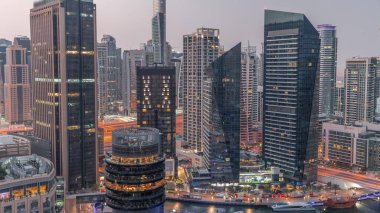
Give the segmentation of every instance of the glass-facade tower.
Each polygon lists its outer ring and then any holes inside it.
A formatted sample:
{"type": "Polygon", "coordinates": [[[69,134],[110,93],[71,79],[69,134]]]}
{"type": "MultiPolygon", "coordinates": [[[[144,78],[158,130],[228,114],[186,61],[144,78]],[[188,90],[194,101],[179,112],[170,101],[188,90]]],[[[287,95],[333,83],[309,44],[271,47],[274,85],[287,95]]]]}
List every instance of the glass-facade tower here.
{"type": "Polygon", "coordinates": [[[104,35],[97,47],[98,71],[98,94],[99,108],[98,112],[101,119],[104,115],[114,115],[118,114],[119,110],[118,108],[121,101],[121,90],[119,86],[119,82],[121,81],[121,50],[116,45],[116,39],[109,35],[104,35]]]}
{"type": "Polygon", "coordinates": [[[264,116],[263,127],[264,141],[263,148],[264,158],[267,164],[278,166],[284,173],[286,179],[298,181],[313,181],[316,177],[316,168],[314,163],[317,158],[317,142],[315,138],[315,128],[318,111],[318,103],[316,87],[318,83],[318,69],[320,41],[318,32],[303,14],[266,10],[265,15],[264,62],[264,116]]]}
{"type": "Polygon", "coordinates": [[[319,114],[327,116],[333,115],[334,107],[334,102],[336,82],[337,56],[337,48],[336,27],[332,25],[324,24],[317,26],[320,36],[321,42],[320,51],[319,86],[319,114]]]}
{"type": "Polygon", "coordinates": [[[210,66],[206,73],[202,88],[202,137],[204,164],[209,169],[211,176],[213,182],[227,182],[238,183],[240,171],[240,108],[241,70],[241,45],[240,43],[215,60],[210,66]]]}
{"type": "Polygon", "coordinates": [[[152,40],[154,48],[154,63],[157,64],[163,64],[167,65],[168,62],[166,56],[167,51],[166,36],[166,0],[154,0],[153,3],[154,3],[153,8],[152,29],[152,40]]]}
{"type": "Polygon", "coordinates": [[[63,176],[65,180],[65,188],[67,192],[73,193],[83,190],[95,189],[97,180],[97,145],[96,141],[97,109],[95,77],[96,69],[96,8],[92,0],[40,0],[35,3],[30,15],[31,24],[32,59],[33,81],[33,92],[34,102],[33,106],[34,124],[34,136],[48,140],[52,143],[52,155],[58,176],[63,176]]]}
{"type": "Polygon", "coordinates": [[[166,172],[168,177],[177,177],[177,166],[176,145],[175,141],[176,135],[176,78],[175,67],[160,67],[156,66],[154,67],[137,67],[137,124],[142,127],[152,127],[158,129],[161,134],[161,139],[163,151],[165,155],[167,168],[166,172]]]}

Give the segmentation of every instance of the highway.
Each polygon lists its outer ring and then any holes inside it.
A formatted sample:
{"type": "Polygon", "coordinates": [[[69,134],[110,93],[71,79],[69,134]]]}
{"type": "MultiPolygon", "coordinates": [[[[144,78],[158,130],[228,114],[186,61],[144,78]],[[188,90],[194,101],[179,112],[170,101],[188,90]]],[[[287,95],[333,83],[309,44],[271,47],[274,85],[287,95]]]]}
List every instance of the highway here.
{"type": "Polygon", "coordinates": [[[324,167],[320,166],[318,168],[318,176],[325,177],[336,178],[339,180],[347,181],[355,183],[359,185],[360,187],[368,189],[376,190],[380,190],[380,180],[372,177],[368,177],[368,176],[362,174],[358,174],[338,169],[322,166],[324,167]]]}

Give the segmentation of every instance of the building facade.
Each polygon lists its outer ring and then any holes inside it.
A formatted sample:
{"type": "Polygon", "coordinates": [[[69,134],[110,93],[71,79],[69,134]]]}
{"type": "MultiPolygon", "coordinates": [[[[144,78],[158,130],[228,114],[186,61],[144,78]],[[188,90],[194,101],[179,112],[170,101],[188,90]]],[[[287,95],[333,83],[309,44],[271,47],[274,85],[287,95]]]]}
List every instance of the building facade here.
{"type": "Polygon", "coordinates": [[[241,64],[242,68],[241,75],[241,90],[240,95],[241,99],[240,126],[240,140],[242,145],[246,145],[253,144],[255,140],[254,137],[255,133],[255,129],[257,129],[258,109],[258,90],[257,92],[258,84],[258,77],[257,73],[258,63],[258,58],[256,54],[256,48],[252,46],[247,46],[249,47],[243,48],[241,59],[242,58],[241,64]]]}
{"type": "Polygon", "coordinates": [[[343,121],[345,109],[345,90],[344,85],[342,81],[337,81],[336,86],[335,92],[334,109],[334,117],[338,118],[342,123],[343,121]]]}
{"type": "Polygon", "coordinates": [[[109,35],[104,35],[100,43],[97,44],[98,75],[98,92],[99,108],[98,112],[100,117],[104,117],[104,115],[114,115],[118,114],[119,110],[119,104],[121,101],[121,91],[119,86],[121,79],[121,69],[120,65],[121,57],[121,52],[120,48],[117,48],[115,38],[109,35]]]}
{"type": "Polygon", "coordinates": [[[128,129],[121,129],[113,131],[113,140],[112,153],[106,159],[106,176],[105,184],[107,189],[106,196],[106,200],[107,206],[111,207],[114,213],[125,212],[148,213],[164,213],[163,204],[165,201],[165,173],[164,154],[161,147],[159,130],[152,128],[132,128],[128,129]]]}
{"type": "Polygon", "coordinates": [[[323,140],[324,146],[323,159],[326,161],[338,166],[349,169],[358,169],[372,171],[378,171],[380,168],[380,126],[379,124],[364,122],[357,122],[353,125],[349,126],[332,122],[323,123],[323,140]]]}
{"type": "Polygon", "coordinates": [[[136,75],[137,67],[146,66],[146,52],[143,48],[139,50],[129,50],[123,52],[123,67],[122,78],[124,83],[122,89],[122,94],[123,106],[124,114],[129,115],[132,113],[136,112],[137,103],[136,102],[137,97],[136,96],[136,75]]]}
{"type": "Polygon", "coordinates": [[[142,127],[150,127],[158,129],[160,131],[161,135],[162,148],[167,162],[167,170],[168,177],[172,176],[177,177],[177,172],[176,139],[176,82],[175,67],[157,67],[137,67],[137,124],[142,127]]]}
{"type": "Polygon", "coordinates": [[[4,76],[4,90],[5,120],[11,124],[29,124],[32,122],[30,98],[30,88],[29,71],[27,61],[26,49],[19,46],[14,45],[7,48],[7,61],[4,67],[5,71],[4,76]]]}
{"type": "Polygon", "coordinates": [[[184,52],[182,69],[183,79],[183,113],[184,117],[183,128],[183,138],[184,142],[197,152],[202,152],[201,138],[202,132],[202,119],[201,115],[202,97],[202,85],[206,70],[211,63],[218,57],[220,48],[219,45],[219,29],[199,28],[195,33],[183,36],[183,50],[184,52]]]}
{"type": "Polygon", "coordinates": [[[0,112],[3,117],[5,112],[4,101],[4,66],[6,63],[6,49],[13,44],[12,43],[12,42],[8,40],[4,39],[0,39],[0,112]]]}
{"type": "Polygon", "coordinates": [[[0,159],[2,158],[11,157],[22,156],[26,156],[31,154],[31,145],[30,141],[25,138],[11,135],[0,135],[0,159]]]}
{"type": "Polygon", "coordinates": [[[0,205],[0,212],[14,213],[19,212],[55,212],[56,190],[57,185],[54,166],[52,162],[42,157],[35,155],[29,155],[27,156],[13,157],[2,159],[1,164],[2,169],[7,173],[0,183],[0,189],[2,193],[0,205]]]}
{"type": "Polygon", "coordinates": [[[240,165],[240,133],[241,93],[241,78],[242,68],[241,64],[242,60],[241,45],[240,43],[230,50],[226,52],[212,63],[206,74],[206,78],[203,83],[202,90],[202,135],[203,155],[205,167],[209,170],[213,182],[226,183],[226,182],[239,183],[240,165]]]}
{"type": "Polygon", "coordinates": [[[346,60],[345,79],[344,83],[345,85],[345,114],[344,112],[345,120],[345,124],[353,124],[357,121],[372,122],[374,118],[375,114],[375,90],[376,70],[376,66],[377,62],[376,58],[354,58],[346,60]]]}
{"type": "Polygon", "coordinates": [[[267,164],[278,166],[284,173],[286,179],[297,181],[314,181],[316,177],[317,144],[315,127],[318,113],[317,95],[318,75],[318,67],[320,43],[319,34],[304,14],[265,10],[264,64],[264,110],[263,133],[264,137],[263,151],[264,159],[267,164]]]}
{"type": "Polygon", "coordinates": [[[168,65],[167,57],[166,55],[167,51],[166,34],[166,0],[154,0],[153,3],[153,8],[152,29],[152,39],[154,50],[154,63],[157,64],[161,64],[168,65]]]}
{"type": "Polygon", "coordinates": [[[320,52],[319,79],[319,114],[323,114],[327,116],[333,115],[334,103],[334,99],[336,84],[337,55],[337,45],[336,30],[336,26],[325,24],[321,25],[318,25],[317,28],[319,32],[321,41],[320,52]]]}
{"type": "Polygon", "coordinates": [[[83,190],[94,190],[97,182],[97,141],[96,133],[97,121],[96,70],[96,7],[91,0],[41,0],[35,2],[30,14],[31,24],[32,58],[33,80],[34,85],[33,90],[34,102],[33,106],[34,124],[34,136],[50,141],[52,145],[52,157],[58,176],[64,176],[66,192],[73,193],[83,190]]]}
{"type": "Polygon", "coordinates": [[[33,87],[32,80],[32,76],[31,57],[31,42],[30,38],[26,36],[19,35],[14,38],[14,42],[13,43],[14,45],[18,45],[26,49],[26,58],[28,66],[29,75],[30,93],[30,102],[32,105],[33,101],[32,91],[33,87]]]}

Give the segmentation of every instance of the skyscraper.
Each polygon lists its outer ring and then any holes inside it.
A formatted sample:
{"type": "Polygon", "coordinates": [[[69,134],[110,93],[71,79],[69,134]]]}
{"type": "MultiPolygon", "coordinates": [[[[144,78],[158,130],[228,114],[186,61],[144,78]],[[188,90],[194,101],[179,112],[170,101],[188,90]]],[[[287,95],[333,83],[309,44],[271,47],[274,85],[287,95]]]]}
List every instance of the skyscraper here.
{"type": "Polygon", "coordinates": [[[79,190],[86,189],[93,189],[97,182],[97,144],[96,139],[97,115],[96,86],[95,82],[96,70],[96,7],[91,0],[41,0],[35,3],[30,15],[31,23],[32,59],[33,79],[34,86],[33,90],[34,104],[33,108],[34,122],[34,133],[37,137],[48,140],[52,143],[52,155],[58,176],[63,176],[65,180],[65,188],[66,192],[74,193],[79,190]]]}
{"type": "Polygon", "coordinates": [[[184,142],[188,144],[194,150],[198,152],[202,151],[201,139],[202,131],[201,122],[202,118],[201,111],[202,99],[201,95],[202,87],[202,82],[207,68],[219,55],[219,29],[204,28],[200,28],[194,33],[189,35],[185,35],[183,39],[183,50],[184,52],[182,69],[183,77],[183,120],[184,142]]]}
{"type": "Polygon", "coordinates": [[[241,77],[241,98],[240,129],[240,139],[241,143],[245,145],[252,144],[254,141],[254,127],[256,124],[258,113],[258,94],[257,90],[258,84],[257,68],[258,64],[258,58],[256,55],[256,48],[252,46],[247,46],[249,47],[243,48],[241,66],[242,66],[241,77]]]}
{"type": "Polygon", "coordinates": [[[345,78],[345,110],[344,115],[345,117],[344,122],[349,125],[354,124],[355,121],[366,121],[370,122],[373,121],[375,114],[375,86],[376,74],[377,58],[353,58],[346,61],[345,78]]]}
{"type": "Polygon", "coordinates": [[[338,118],[339,118],[339,120],[343,121],[344,116],[345,100],[345,90],[344,85],[342,81],[337,81],[336,84],[335,94],[334,107],[334,116],[338,118]]]}
{"type": "Polygon", "coordinates": [[[29,71],[27,61],[27,54],[26,56],[27,49],[22,47],[18,45],[13,45],[8,47],[6,51],[6,60],[4,77],[5,77],[4,85],[5,115],[5,120],[11,124],[30,124],[32,120],[31,112],[30,97],[30,92],[29,71]]]}
{"type": "Polygon", "coordinates": [[[230,50],[226,52],[212,63],[206,73],[202,88],[202,136],[204,164],[209,171],[213,182],[229,182],[238,183],[240,171],[240,109],[241,75],[242,69],[241,64],[242,60],[241,45],[240,43],[230,50]]]}
{"type": "Polygon", "coordinates": [[[12,45],[12,42],[8,40],[4,39],[0,39],[0,113],[3,117],[5,111],[4,102],[4,66],[6,62],[6,50],[8,46],[12,45]]]}
{"type": "Polygon", "coordinates": [[[26,58],[28,66],[29,77],[30,93],[30,102],[32,105],[33,100],[32,91],[33,86],[32,81],[32,76],[31,57],[31,43],[30,38],[29,38],[26,36],[19,35],[14,38],[14,45],[18,45],[24,48],[26,48],[26,58]]]}
{"type": "Polygon", "coordinates": [[[115,38],[109,35],[104,35],[100,42],[97,46],[98,68],[98,86],[99,108],[98,112],[101,117],[107,114],[113,115],[119,113],[118,104],[121,99],[121,91],[119,90],[119,86],[121,67],[120,68],[121,53],[119,48],[117,48],[115,38]]]}
{"type": "Polygon", "coordinates": [[[265,10],[264,64],[264,117],[263,126],[264,142],[263,146],[264,158],[267,164],[278,166],[284,173],[284,178],[297,181],[314,181],[316,178],[316,168],[314,163],[317,158],[317,142],[315,136],[315,128],[318,111],[317,91],[315,88],[318,83],[318,66],[320,43],[319,34],[304,14],[277,11],[265,10]]]}
{"type": "Polygon", "coordinates": [[[137,67],[137,122],[140,127],[152,127],[157,129],[160,131],[161,135],[162,148],[165,155],[167,168],[167,176],[177,176],[177,162],[175,137],[176,125],[176,82],[175,67],[160,67],[157,66],[153,67],[137,67]]]}
{"type": "Polygon", "coordinates": [[[168,61],[167,60],[166,52],[167,54],[166,33],[166,0],[153,0],[153,8],[152,29],[152,40],[154,48],[154,63],[167,65],[168,61]]]}
{"type": "Polygon", "coordinates": [[[336,83],[337,56],[337,49],[336,26],[324,24],[317,27],[320,35],[321,42],[320,53],[319,88],[319,113],[327,116],[333,115],[334,105],[333,107],[336,83]]]}
{"type": "Polygon", "coordinates": [[[108,206],[112,208],[112,213],[123,213],[127,212],[142,213],[164,213],[163,205],[165,201],[165,187],[164,156],[160,140],[160,134],[159,130],[152,128],[131,128],[129,129],[119,129],[112,132],[112,156],[107,156],[106,161],[106,172],[105,185],[107,189],[105,200],[108,206]]]}
{"type": "Polygon", "coordinates": [[[122,89],[123,111],[128,115],[133,112],[136,112],[136,75],[137,67],[143,66],[147,66],[146,57],[147,55],[145,49],[141,49],[137,50],[129,50],[123,52],[123,64],[122,79],[124,83],[122,89]]]}

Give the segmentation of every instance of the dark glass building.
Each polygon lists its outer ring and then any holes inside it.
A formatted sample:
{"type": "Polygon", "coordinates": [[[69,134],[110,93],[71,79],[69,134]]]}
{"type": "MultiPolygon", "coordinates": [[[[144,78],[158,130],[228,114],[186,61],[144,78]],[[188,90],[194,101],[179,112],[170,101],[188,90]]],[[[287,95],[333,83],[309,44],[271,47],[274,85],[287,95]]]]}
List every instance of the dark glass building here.
{"type": "Polygon", "coordinates": [[[211,64],[207,72],[202,88],[202,143],[204,147],[204,160],[206,168],[210,171],[211,177],[213,182],[224,182],[238,183],[240,171],[240,103],[241,69],[241,45],[240,43],[218,58],[211,64]]]}
{"type": "Polygon", "coordinates": [[[176,137],[175,131],[176,129],[176,76],[175,67],[162,67],[157,66],[153,67],[137,67],[137,122],[140,127],[150,127],[157,128],[161,134],[161,141],[163,145],[163,151],[167,160],[167,176],[177,176],[177,168],[176,145],[175,141],[176,137]]]}
{"type": "Polygon", "coordinates": [[[82,190],[95,189],[97,180],[97,144],[96,129],[97,123],[95,79],[96,67],[96,8],[92,0],[40,0],[35,2],[30,14],[31,24],[32,59],[33,81],[33,97],[34,135],[40,138],[48,140],[52,143],[52,155],[58,176],[63,176],[65,180],[65,190],[72,193],[82,190]]]}
{"type": "Polygon", "coordinates": [[[123,212],[148,213],[163,213],[163,204],[165,201],[165,168],[164,157],[160,141],[160,133],[157,129],[151,128],[132,128],[130,129],[121,129],[113,131],[112,135],[112,155],[106,156],[106,178],[105,182],[106,188],[106,204],[112,208],[114,213],[123,212]]]}
{"type": "Polygon", "coordinates": [[[318,93],[317,89],[318,81],[318,70],[320,43],[319,34],[304,14],[267,10],[265,10],[265,19],[264,58],[264,116],[263,129],[264,139],[263,150],[265,162],[269,165],[278,166],[284,173],[284,178],[289,180],[300,181],[314,181],[316,177],[317,144],[315,130],[318,112],[318,93]]]}

